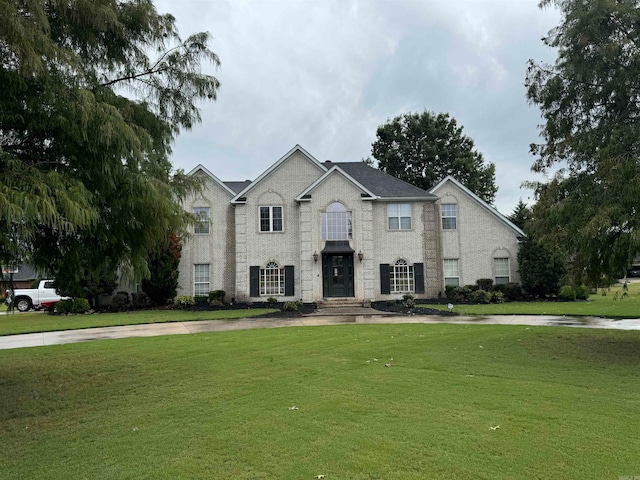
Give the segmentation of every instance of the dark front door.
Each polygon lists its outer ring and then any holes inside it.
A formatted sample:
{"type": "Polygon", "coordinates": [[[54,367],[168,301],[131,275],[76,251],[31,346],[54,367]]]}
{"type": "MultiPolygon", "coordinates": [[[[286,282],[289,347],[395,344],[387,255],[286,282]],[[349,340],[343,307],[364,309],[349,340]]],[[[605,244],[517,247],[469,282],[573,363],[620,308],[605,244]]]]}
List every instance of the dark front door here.
{"type": "Polygon", "coordinates": [[[347,254],[323,254],[323,297],[354,297],[353,272],[353,253],[347,254]]]}

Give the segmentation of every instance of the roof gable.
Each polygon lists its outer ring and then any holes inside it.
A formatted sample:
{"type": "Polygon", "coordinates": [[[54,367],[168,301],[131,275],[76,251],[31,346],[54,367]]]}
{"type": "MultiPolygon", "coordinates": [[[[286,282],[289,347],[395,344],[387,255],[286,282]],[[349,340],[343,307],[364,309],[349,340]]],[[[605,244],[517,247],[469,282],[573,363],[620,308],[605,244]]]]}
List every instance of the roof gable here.
{"type": "Polygon", "coordinates": [[[324,174],[327,170],[325,166],[302,147],[300,145],[296,145],[288,152],[273,164],[254,181],[241,191],[235,195],[231,202],[234,203],[242,203],[244,198],[249,192],[283,164],[296,153],[301,153],[303,157],[307,159],[311,164],[315,166],[324,174]]]}
{"type": "Polygon", "coordinates": [[[341,175],[359,189],[362,193],[368,195],[363,199],[377,199],[376,195],[348,174],[337,165],[335,165],[325,173],[296,197],[296,201],[303,201],[309,199],[304,197],[308,195],[318,186],[335,173],[341,175]]]}
{"type": "Polygon", "coordinates": [[[195,175],[200,171],[204,173],[211,180],[218,185],[232,196],[233,196],[237,193],[233,190],[212,173],[205,167],[200,164],[197,166],[188,173],[189,176],[195,175]]]}
{"type": "Polygon", "coordinates": [[[437,194],[437,191],[441,189],[446,183],[450,183],[454,185],[465,194],[474,200],[480,206],[488,211],[504,224],[515,232],[519,236],[525,237],[526,235],[523,231],[497,210],[482,199],[453,177],[451,176],[447,176],[441,181],[429,190],[430,193],[437,194]]]}

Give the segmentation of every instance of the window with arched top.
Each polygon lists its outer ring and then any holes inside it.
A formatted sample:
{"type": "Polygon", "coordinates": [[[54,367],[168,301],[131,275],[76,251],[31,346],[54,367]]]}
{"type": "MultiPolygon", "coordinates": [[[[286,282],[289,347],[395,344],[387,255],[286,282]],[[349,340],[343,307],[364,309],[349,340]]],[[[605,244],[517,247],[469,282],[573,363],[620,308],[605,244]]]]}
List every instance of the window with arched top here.
{"type": "Polygon", "coordinates": [[[508,284],[510,281],[510,261],[508,257],[506,258],[494,258],[494,276],[496,285],[504,284],[508,284]]]}
{"type": "Polygon", "coordinates": [[[269,296],[285,295],[285,276],[284,269],[279,267],[279,265],[275,262],[268,262],[265,267],[260,269],[260,295],[269,296]]]}
{"type": "Polygon", "coordinates": [[[415,291],[414,268],[404,259],[398,259],[390,270],[390,281],[391,293],[409,293],[415,291]]]}
{"type": "Polygon", "coordinates": [[[326,211],[322,213],[322,239],[328,241],[333,241],[350,240],[352,237],[352,212],[348,211],[342,203],[338,202],[334,202],[327,206],[326,211]]]}

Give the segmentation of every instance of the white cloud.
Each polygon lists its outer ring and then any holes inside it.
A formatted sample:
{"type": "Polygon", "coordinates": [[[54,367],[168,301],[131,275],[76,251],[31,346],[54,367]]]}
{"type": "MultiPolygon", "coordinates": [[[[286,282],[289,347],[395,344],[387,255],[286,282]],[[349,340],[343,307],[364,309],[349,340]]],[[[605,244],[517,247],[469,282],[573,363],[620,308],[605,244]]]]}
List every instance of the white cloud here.
{"type": "Polygon", "coordinates": [[[536,113],[525,104],[523,82],[527,59],[544,54],[539,39],[558,21],[554,11],[538,11],[535,2],[504,0],[482,1],[475,0],[433,1],[324,0],[232,1],[156,0],[157,10],[175,15],[182,35],[205,30],[213,34],[212,48],[219,56],[223,65],[215,74],[222,83],[217,103],[203,105],[203,124],[179,136],[174,152],[174,165],[189,170],[201,162],[223,180],[254,178],[298,142],[321,160],[356,161],[369,155],[377,126],[402,112],[431,110],[451,112],[487,159],[496,163],[499,189],[497,207],[509,212],[522,194],[517,187],[527,176],[532,159],[528,155],[528,144],[536,139],[536,113]]]}

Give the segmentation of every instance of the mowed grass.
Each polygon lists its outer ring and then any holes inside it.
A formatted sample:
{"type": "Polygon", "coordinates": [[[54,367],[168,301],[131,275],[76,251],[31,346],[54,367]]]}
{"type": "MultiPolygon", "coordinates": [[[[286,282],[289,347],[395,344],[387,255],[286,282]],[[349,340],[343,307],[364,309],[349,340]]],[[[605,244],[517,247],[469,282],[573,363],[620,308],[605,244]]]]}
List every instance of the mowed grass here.
{"type": "Polygon", "coordinates": [[[115,313],[105,313],[86,315],[50,315],[45,312],[8,313],[0,316],[0,336],[5,335],[77,329],[85,328],[172,322],[181,321],[214,320],[247,318],[276,312],[276,309],[250,309],[246,309],[210,311],[158,310],[144,310],[115,313]]]}
{"type": "MultiPolygon", "coordinates": [[[[623,298],[622,285],[614,285],[604,296],[601,291],[591,295],[588,301],[576,301],[572,302],[550,301],[512,302],[500,304],[480,304],[476,305],[454,304],[453,311],[465,315],[519,314],[530,315],[555,315],[578,316],[596,316],[610,318],[631,318],[640,317],[640,283],[629,283],[627,296],[623,298]]],[[[448,310],[447,305],[428,305],[441,310],[448,310]]]]}
{"type": "Polygon", "coordinates": [[[401,325],[354,325],[257,330],[97,342],[0,351],[0,384],[1,478],[22,479],[312,479],[319,474],[331,479],[514,479],[518,478],[595,479],[640,475],[640,414],[640,332],[550,327],[409,324],[401,325]]]}

